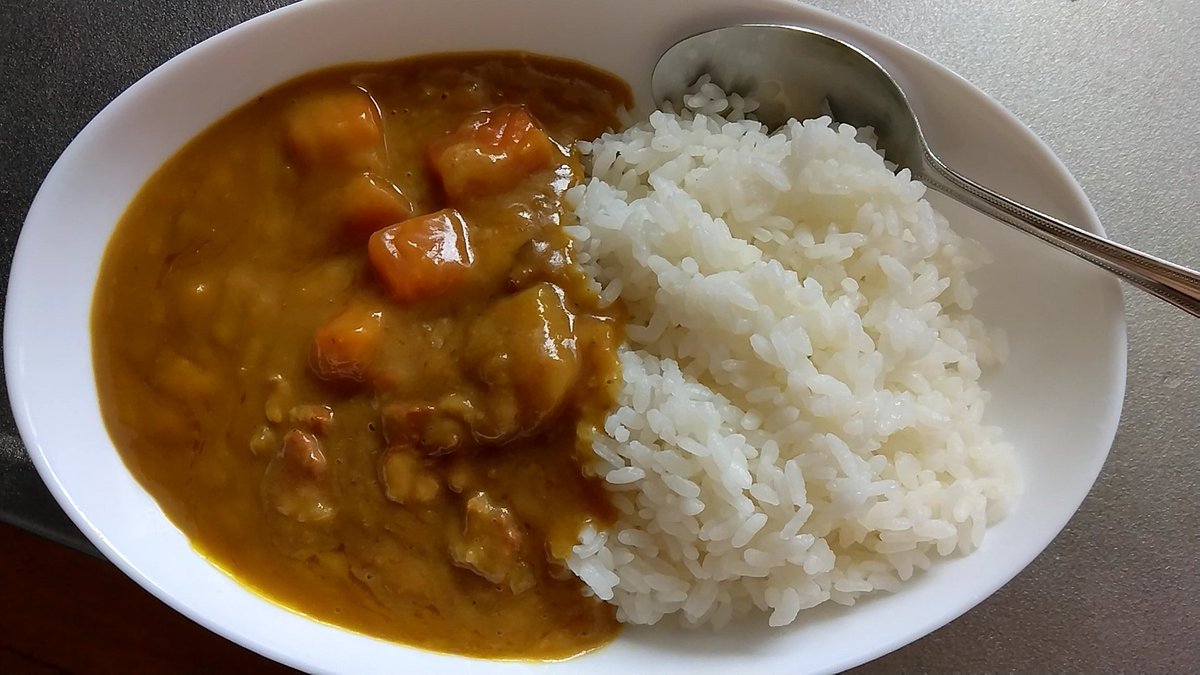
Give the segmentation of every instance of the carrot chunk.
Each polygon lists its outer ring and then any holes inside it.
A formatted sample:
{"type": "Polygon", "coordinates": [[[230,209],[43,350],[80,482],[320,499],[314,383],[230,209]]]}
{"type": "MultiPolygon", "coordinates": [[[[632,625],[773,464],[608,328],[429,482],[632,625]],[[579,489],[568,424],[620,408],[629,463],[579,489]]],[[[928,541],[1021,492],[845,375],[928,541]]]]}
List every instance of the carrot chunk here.
{"type": "Polygon", "coordinates": [[[353,306],[319,327],[315,334],[311,365],[318,377],[326,380],[365,381],[369,368],[382,339],[382,312],[368,307],[353,306]]]}
{"type": "Polygon", "coordinates": [[[522,106],[502,106],[493,110],[484,111],[469,119],[455,132],[433,143],[429,152],[430,161],[435,173],[439,176],[446,195],[453,201],[500,192],[513,186],[530,173],[549,167],[556,155],[561,156],[562,152],[522,106]]]}
{"type": "Polygon", "coordinates": [[[368,243],[368,257],[377,277],[396,300],[405,303],[417,302],[442,296],[458,288],[466,279],[466,274],[475,258],[468,238],[466,223],[455,209],[444,210],[410,219],[374,232],[368,243]]]}
{"type": "Polygon", "coordinates": [[[374,232],[387,226],[406,220],[412,216],[413,208],[411,201],[390,181],[369,173],[354,176],[337,194],[337,207],[345,234],[354,241],[366,241],[374,232]]]}
{"type": "Polygon", "coordinates": [[[305,170],[321,167],[362,170],[374,167],[379,163],[384,147],[378,109],[368,93],[355,88],[322,94],[297,101],[288,111],[285,119],[284,142],[290,160],[305,170]]]}

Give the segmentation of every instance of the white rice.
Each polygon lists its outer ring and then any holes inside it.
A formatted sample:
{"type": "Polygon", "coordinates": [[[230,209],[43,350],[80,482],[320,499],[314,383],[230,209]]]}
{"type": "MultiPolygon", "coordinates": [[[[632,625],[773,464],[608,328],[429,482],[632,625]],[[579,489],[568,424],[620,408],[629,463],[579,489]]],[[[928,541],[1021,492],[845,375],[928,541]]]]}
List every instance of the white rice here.
{"type": "Polygon", "coordinates": [[[824,118],[791,123],[773,135],[750,119],[754,102],[728,98],[706,81],[686,101],[683,116],[656,111],[646,123],[582,146],[591,159],[591,180],[567,193],[581,224],[572,228],[584,264],[601,284],[604,298],[621,298],[630,311],[619,405],[593,446],[621,517],[609,532],[585,531],[568,564],[596,596],[615,604],[621,621],[650,625],[673,613],[686,625],[719,627],[754,608],[768,612],[770,626],[791,624],[801,611],[831,600],[846,605],[877,589],[892,591],[938,557],[970,552],[980,544],[986,525],[1003,516],[1016,490],[1012,451],[997,428],[982,423],[987,393],[978,385],[982,368],[1001,360],[1003,346],[969,313],[976,293],[964,276],[986,258],[980,246],[953,233],[905,169],[895,174],[856,130],[824,118]]]}

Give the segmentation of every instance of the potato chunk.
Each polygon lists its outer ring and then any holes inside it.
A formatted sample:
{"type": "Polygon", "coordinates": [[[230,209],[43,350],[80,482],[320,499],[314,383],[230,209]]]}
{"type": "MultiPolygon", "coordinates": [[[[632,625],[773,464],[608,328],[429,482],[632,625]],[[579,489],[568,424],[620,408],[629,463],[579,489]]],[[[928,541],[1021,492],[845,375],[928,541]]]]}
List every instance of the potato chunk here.
{"type": "Polygon", "coordinates": [[[388,180],[370,173],[364,173],[352,177],[336,194],[337,203],[335,209],[339,215],[343,231],[350,241],[363,242],[380,229],[410,218],[413,213],[413,204],[397,187],[388,180]]]}
{"type": "Polygon", "coordinates": [[[349,88],[341,90],[321,93],[298,101],[287,111],[284,129],[284,142],[288,158],[300,168],[309,171],[320,168],[368,170],[380,163],[384,145],[378,109],[369,94],[359,88],[349,88]]]}
{"type": "Polygon", "coordinates": [[[466,121],[457,131],[431,145],[430,162],[436,174],[440,177],[443,189],[453,203],[477,196],[493,194],[510,188],[531,173],[551,166],[556,155],[562,157],[563,153],[539,126],[524,107],[508,105],[482,112],[466,121]]]}
{"type": "Polygon", "coordinates": [[[455,290],[465,282],[474,258],[466,223],[455,209],[446,209],[434,213],[410,219],[375,232],[368,243],[368,256],[376,275],[395,300],[403,303],[412,303],[439,298],[455,290]]]}
{"type": "Polygon", "coordinates": [[[559,408],[577,379],[580,365],[576,350],[573,315],[566,306],[562,290],[550,283],[540,283],[494,304],[472,324],[466,357],[489,392],[483,406],[489,413],[475,430],[479,436],[490,437],[530,431],[559,408]]]}

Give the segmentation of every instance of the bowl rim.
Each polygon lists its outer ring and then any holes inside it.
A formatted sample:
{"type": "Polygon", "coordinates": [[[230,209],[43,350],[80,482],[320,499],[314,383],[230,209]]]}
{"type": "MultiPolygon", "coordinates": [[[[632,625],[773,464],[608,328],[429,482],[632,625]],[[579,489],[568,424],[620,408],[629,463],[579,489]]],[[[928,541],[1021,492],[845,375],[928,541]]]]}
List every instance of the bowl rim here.
{"type": "MultiPolygon", "coordinates": [[[[8,390],[17,426],[27,452],[44,483],[71,520],[94,545],[123,572],[168,605],[216,633],[278,661],[301,669],[313,667],[279,648],[254,639],[198,613],[145,574],[112,543],[75,502],[38,440],[38,422],[27,405],[26,378],[18,345],[24,326],[18,321],[4,321],[4,363],[8,390]]],[[[303,0],[253,18],[199,42],[150,71],[110,102],[79,132],[52,166],[30,207],[14,253],[6,299],[5,317],[13,316],[8,310],[28,299],[27,281],[33,261],[26,241],[48,194],[47,186],[55,182],[80,151],[81,140],[96,134],[110,116],[117,115],[126,103],[181,64],[201,57],[283,18],[336,4],[345,0],[303,0]]],[[[933,70],[953,78],[961,88],[978,95],[978,103],[1016,124],[1046,170],[1052,171],[1070,193],[1066,196],[1088,216],[1079,225],[1101,235],[1105,234],[1094,209],[1080,185],[1045,142],[1003,106],[956,73],[919,52],[880,33],[822,9],[781,0],[763,0],[753,7],[748,3],[744,13],[750,18],[767,5],[795,14],[794,24],[804,26],[835,27],[839,35],[868,50],[881,44],[898,50],[918,68],[933,70]]],[[[924,636],[962,615],[1025,569],[1049,544],[1053,537],[1002,578],[998,577],[979,596],[955,611],[924,617],[902,637],[882,642],[838,664],[838,668],[852,667],[878,657],[924,636]]],[[[1120,421],[1123,396],[1117,395],[1112,409],[1105,411],[1102,435],[1107,441],[1103,453],[1096,453],[1093,464],[1083,469],[1089,486],[1053,524],[1056,538],[1088,495],[1109,453],[1120,421]]],[[[1116,392],[1123,395],[1127,382],[1127,337],[1123,311],[1114,317],[1112,339],[1118,359],[1112,364],[1116,392]]],[[[705,8],[725,8],[735,3],[719,0],[706,0],[705,8]]]]}

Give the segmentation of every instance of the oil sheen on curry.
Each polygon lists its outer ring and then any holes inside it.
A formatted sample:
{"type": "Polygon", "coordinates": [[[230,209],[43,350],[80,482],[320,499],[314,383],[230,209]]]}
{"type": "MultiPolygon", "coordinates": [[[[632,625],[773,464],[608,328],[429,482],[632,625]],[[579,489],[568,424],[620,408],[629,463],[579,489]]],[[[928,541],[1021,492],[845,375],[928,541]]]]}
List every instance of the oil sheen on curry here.
{"type": "Polygon", "coordinates": [[[563,562],[584,525],[605,526],[615,515],[600,481],[591,474],[590,435],[614,406],[623,323],[619,307],[603,307],[574,261],[561,194],[583,178],[574,143],[611,129],[630,97],[627,87],[612,76],[579,64],[512,53],[436,56],[325,71],[299,78],[259,97],[211,127],[165,164],[144,186],[116,230],[102,265],[92,316],[97,384],[106,425],[127,466],[204,555],[259,593],[309,616],[357,631],[439,651],[498,658],[561,659],[612,640],[618,628],[611,607],[586,596],[563,562]]]}

